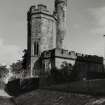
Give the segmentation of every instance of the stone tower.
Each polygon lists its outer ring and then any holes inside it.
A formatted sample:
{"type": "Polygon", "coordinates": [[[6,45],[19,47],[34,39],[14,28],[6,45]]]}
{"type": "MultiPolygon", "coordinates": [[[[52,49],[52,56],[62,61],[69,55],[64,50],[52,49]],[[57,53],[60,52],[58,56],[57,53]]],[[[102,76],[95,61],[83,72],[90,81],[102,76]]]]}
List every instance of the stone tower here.
{"type": "Polygon", "coordinates": [[[54,16],[50,14],[48,10],[47,11],[47,6],[40,4],[36,7],[37,6],[31,6],[30,10],[28,12],[28,16],[27,14],[28,20],[27,18],[28,22],[28,48],[29,62],[30,66],[29,66],[31,70],[30,73],[32,77],[33,75],[33,68],[36,61],[40,56],[43,51],[52,49],[56,47],[56,28],[55,30],[56,24],[56,20],[54,16]]]}
{"type": "Polygon", "coordinates": [[[55,0],[55,13],[57,20],[56,27],[57,25],[56,30],[57,30],[56,37],[56,47],[58,48],[62,48],[63,46],[63,42],[66,31],[66,10],[67,4],[67,0],[55,0]]]}

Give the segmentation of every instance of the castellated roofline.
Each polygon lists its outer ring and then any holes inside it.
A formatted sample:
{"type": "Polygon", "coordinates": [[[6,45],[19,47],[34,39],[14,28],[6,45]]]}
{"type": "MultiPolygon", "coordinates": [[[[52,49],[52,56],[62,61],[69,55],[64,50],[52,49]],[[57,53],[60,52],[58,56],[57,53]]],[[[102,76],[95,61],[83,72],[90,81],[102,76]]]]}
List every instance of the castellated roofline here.
{"type": "Polygon", "coordinates": [[[56,3],[63,2],[67,2],[67,0],[55,0],[56,3]]]}
{"type": "Polygon", "coordinates": [[[46,5],[40,4],[39,4],[36,6],[34,5],[30,7],[30,12],[33,13],[40,12],[44,12],[50,14],[49,10],[48,10],[46,5]]]}
{"type": "Polygon", "coordinates": [[[50,12],[47,8],[47,6],[42,4],[38,4],[36,7],[36,5],[32,5],[27,13],[27,18],[28,16],[27,20],[30,21],[30,17],[33,15],[35,15],[40,14],[45,15],[54,19],[55,20],[57,20],[55,15],[50,12]]]}
{"type": "Polygon", "coordinates": [[[45,58],[48,54],[49,57],[49,55],[53,55],[55,57],[66,59],[72,59],[76,60],[77,59],[81,61],[85,60],[83,61],[95,62],[102,63],[103,59],[103,57],[101,57],[94,55],[90,55],[74,52],[76,51],[70,51],[62,49],[61,49],[56,48],[51,50],[45,51],[43,52],[45,56],[44,56],[45,58]]]}
{"type": "Polygon", "coordinates": [[[62,2],[66,4],[67,6],[67,0],[55,0],[55,7],[58,3],[62,3],[62,2]]]}

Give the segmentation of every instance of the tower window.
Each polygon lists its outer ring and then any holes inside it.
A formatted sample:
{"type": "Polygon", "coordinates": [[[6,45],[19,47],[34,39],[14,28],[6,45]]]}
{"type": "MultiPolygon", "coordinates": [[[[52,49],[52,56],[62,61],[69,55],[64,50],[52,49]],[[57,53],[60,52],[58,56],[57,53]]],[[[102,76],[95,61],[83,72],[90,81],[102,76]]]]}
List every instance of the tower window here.
{"type": "Polygon", "coordinates": [[[37,41],[35,41],[34,44],[34,55],[38,55],[39,53],[39,45],[37,41]]]}

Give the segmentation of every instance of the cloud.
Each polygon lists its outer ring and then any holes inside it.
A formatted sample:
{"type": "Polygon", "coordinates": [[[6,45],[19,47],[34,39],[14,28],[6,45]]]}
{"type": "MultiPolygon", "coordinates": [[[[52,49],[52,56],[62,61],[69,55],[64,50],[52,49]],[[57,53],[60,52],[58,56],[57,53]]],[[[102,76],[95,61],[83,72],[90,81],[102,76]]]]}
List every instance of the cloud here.
{"type": "Polygon", "coordinates": [[[18,47],[20,46],[13,45],[9,45],[5,44],[5,42],[1,37],[0,40],[0,64],[2,64],[6,65],[4,64],[9,65],[13,62],[15,62],[21,58],[22,54],[22,48],[18,47]]]}
{"type": "Polygon", "coordinates": [[[101,26],[105,26],[105,7],[100,7],[102,8],[95,8],[91,9],[91,11],[96,20],[98,25],[101,26]]]}
{"type": "Polygon", "coordinates": [[[99,8],[89,8],[88,10],[92,17],[93,17],[94,21],[94,28],[92,28],[91,32],[94,33],[103,35],[101,34],[105,34],[105,7],[101,7],[99,8]]]}
{"type": "Polygon", "coordinates": [[[90,31],[94,34],[103,36],[104,34],[105,36],[105,27],[97,27],[99,28],[94,28],[90,31]]]}

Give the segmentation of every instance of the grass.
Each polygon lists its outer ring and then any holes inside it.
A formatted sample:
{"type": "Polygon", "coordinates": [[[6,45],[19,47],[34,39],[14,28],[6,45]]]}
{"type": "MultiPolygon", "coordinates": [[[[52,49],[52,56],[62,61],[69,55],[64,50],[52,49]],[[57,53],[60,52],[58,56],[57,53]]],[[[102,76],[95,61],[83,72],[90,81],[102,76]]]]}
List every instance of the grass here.
{"type": "Polygon", "coordinates": [[[86,95],[76,94],[69,93],[57,91],[53,91],[47,90],[39,89],[35,91],[33,91],[31,92],[20,96],[16,98],[15,99],[16,103],[19,105],[84,105],[89,102],[93,100],[97,100],[99,98],[95,97],[86,95]]]}
{"type": "Polygon", "coordinates": [[[0,96],[0,105],[16,105],[15,102],[13,102],[11,98],[3,97],[0,96]]]}
{"type": "Polygon", "coordinates": [[[50,87],[44,87],[43,89],[55,90],[65,92],[79,93],[93,95],[98,96],[103,95],[101,96],[105,96],[105,79],[99,79],[101,80],[97,79],[99,80],[88,80],[75,82],[62,84],[49,86],[50,87]]]}

